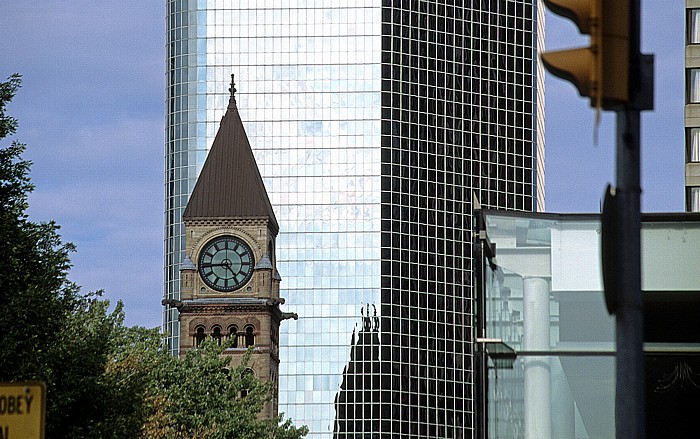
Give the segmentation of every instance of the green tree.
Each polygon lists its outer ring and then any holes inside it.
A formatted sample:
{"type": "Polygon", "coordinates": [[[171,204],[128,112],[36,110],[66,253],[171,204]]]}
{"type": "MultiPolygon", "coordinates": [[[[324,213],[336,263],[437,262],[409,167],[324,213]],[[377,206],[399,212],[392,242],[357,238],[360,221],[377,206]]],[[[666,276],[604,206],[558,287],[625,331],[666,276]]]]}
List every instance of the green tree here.
{"type": "MultiPolygon", "coordinates": [[[[62,242],[57,232],[59,227],[53,222],[36,223],[29,220],[26,212],[28,195],[33,189],[29,176],[30,162],[20,159],[26,146],[14,140],[10,146],[0,148],[0,253],[3,258],[0,267],[0,301],[2,307],[0,321],[0,381],[21,380],[40,380],[46,382],[49,399],[47,410],[48,427],[60,423],[64,413],[59,412],[55,403],[60,387],[60,375],[64,368],[56,361],[65,337],[63,331],[69,324],[74,312],[81,302],[77,287],[66,279],[70,265],[69,255],[74,246],[62,242]]],[[[15,74],[10,77],[7,82],[0,83],[0,141],[16,131],[17,121],[5,113],[6,107],[20,86],[20,76],[15,74]]]]}
{"type": "Polygon", "coordinates": [[[148,329],[141,327],[126,327],[120,324],[111,340],[110,354],[104,369],[103,385],[110,390],[104,403],[108,406],[106,415],[98,429],[100,438],[128,438],[149,437],[141,435],[151,411],[151,395],[158,392],[158,386],[153,383],[157,370],[167,366],[173,359],[162,342],[162,336],[157,329],[148,329]]]}
{"type": "MultiPolygon", "coordinates": [[[[27,195],[34,189],[27,174],[31,163],[20,158],[26,146],[13,140],[11,145],[0,149],[0,253],[3,258],[0,267],[0,302],[4,308],[0,315],[0,379],[7,379],[8,375],[30,377],[38,373],[37,366],[43,363],[47,354],[44,347],[57,338],[57,329],[63,327],[78,299],[77,288],[66,279],[70,264],[68,255],[73,249],[72,245],[62,243],[57,233],[58,227],[54,222],[36,223],[27,220],[27,195]]],[[[5,114],[5,106],[13,97],[20,84],[20,75],[12,75],[7,82],[0,83],[0,140],[16,131],[17,121],[5,114]]]]}
{"type": "MultiPolygon", "coordinates": [[[[169,355],[157,330],[124,326],[124,314],[121,302],[111,312],[109,302],[101,298],[101,292],[81,295],[78,287],[67,279],[73,245],[61,241],[56,222],[34,223],[27,218],[28,195],[33,189],[29,176],[30,162],[21,158],[26,146],[13,140],[9,146],[0,146],[0,299],[0,381],[36,380],[45,382],[47,387],[47,437],[146,438],[196,437],[207,438],[297,438],[306,435],[307,427],[295,428],[288,419],[261,420],[256,416],[271,397],[270,385],[256,380],[241,368],[229,373],[223,373],[229,361],[220,356],[222,347],[212,345],[190,352],[181,360],[169,355]]],[[[16,131],[17,121],[6,114],[6,107],[20,86],[21,76],[13,75],[5,82],[0,82],[0,142],[16,131]]]]}
{"type": "Polygon", "coordinates": [[[53,397],[49,393],[49,404],[55,415],[47,419],[47,433],[54,437],[134,438],[139,436],[148,412],[146,403],[147,391],[150,385],[150,370],[168,355],[161,347],[161,338],[157,331],[138,327],[124,327],[124,314],[121,302],[117,303],[113,311],[109,312],[110,302],[101,298],[101,291],[81,298],[62,329],[63,339],[52,348],[53,363],[47,364],[46,375],[53,389],[53,397]]]}
{"type": "MultiPolygon", "coordinates": [[[[124,328],[124,315],[120,303],[109,313],[109,302],[101,299],[99,292],[81,296],[78,287],[67,279],[70,263],[69,255],[74,249],[72,244],[62,242],[55,222],[36,223],[27,219],[28,196],[33,189],[29,175],[31,163],[21,158],[26,146],[14,140],[9,146],[0,145],[0,254],[2,258],[0,269],[0,381],[36,380],[45,382],[47,387],[47,437],[138,437],[147,414],[145,400],[149,374],[145,366],[124,372],[116,369],[118,365],[127,366],[121,359],[136,354],[151,359],[163,354],[158,333],[140,328],[124,328]]],[[[16,131],[17,121],[6,114],[6,107],[20,87],[21,79],[16,73],[5,82],[0,82],[0,141],[16,131]]]]}
{"type": "Polygon", "coordinates": [[[251,351],[247,352],[241,365],[230,370],[230,359],[223,355],[225,347],[212,342],[205,342],[200,348],[188,351],[182,359],[175,359],[154,371],[155,376],[152,382],[155,388],[150,398],[152,411],[144,430],[144,437],[155,438],[235,438],[246,439],[269,438],[301,438],[309,432],[307,427],[295,428],[289,420],[283,422],[283,415],[271,420],[257,418],[259,414],[272,395],[272,387],[270,383],[258,380],[251,373],[246,373],[251,351]]]}

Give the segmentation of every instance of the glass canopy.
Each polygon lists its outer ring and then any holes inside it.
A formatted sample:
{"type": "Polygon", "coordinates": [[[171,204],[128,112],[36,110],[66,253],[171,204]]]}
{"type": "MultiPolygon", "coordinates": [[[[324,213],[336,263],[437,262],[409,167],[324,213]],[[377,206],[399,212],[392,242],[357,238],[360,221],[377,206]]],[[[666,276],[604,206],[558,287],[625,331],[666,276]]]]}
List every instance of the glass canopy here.
{"type": "MultiPolygon", "coordinates": [[[[482,211],[479,254],[483,254],[479,282],[480,336],[477,340],[483,354],[482,403],[487,412],[483,422],[487,438],[565,438],[586,439],[615,437],[615,318],[606,312],[600,258],[600,220],[598,214],[562,215],[482,211]]],[[[700,412],[700,325],[696,322],[700,311],[700,270],[696,267],[700,250],[700,215],[678,214],[655,214],[643,216],[642,237],[642,284],[645,306],[645,356],[648,437],[680,437],[672,431],[684,431],[683,423],[694,417],[683,415],[700,412]]]]}

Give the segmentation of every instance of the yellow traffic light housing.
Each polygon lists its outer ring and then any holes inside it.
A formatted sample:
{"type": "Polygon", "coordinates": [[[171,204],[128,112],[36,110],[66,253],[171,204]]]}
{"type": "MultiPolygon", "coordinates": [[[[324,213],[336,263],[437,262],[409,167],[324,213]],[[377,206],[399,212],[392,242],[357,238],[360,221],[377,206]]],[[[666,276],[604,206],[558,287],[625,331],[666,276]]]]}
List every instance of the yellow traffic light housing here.
{"type": "Polygon", "coordinates": [[[584,48],[546,52],[540,55],[546,69],[551,73],[574,84],[582,96],[590,97],[592,107],[606,109],[615,109],[629,102],[630,26],[630,0],[543,0],[552,12],[570,19],[574,22],[582,33],[591,35],[591,46],[584,48]]]}

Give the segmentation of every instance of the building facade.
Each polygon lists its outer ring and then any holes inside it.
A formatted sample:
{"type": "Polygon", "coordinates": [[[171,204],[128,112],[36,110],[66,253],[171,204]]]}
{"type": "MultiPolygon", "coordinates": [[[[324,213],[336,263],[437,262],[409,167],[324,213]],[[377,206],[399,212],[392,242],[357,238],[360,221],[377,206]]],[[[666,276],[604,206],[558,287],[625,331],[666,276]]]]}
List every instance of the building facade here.
{"type": "MultiPolygon", "coordinates": [[[[334,0],[237,0],[172,0],[167,2],[167,51],[165,299],[180,298],[179,269],[186,248],[181,217],[226,105],[229,73],[234,72],[239,84],[238,102],[248,135],[280,225],[277,266],[284,275],[281,292],[301,318],[281,327],[280,409],[298,425],[309,425],[312,437],[350,437],[364,434],[385,437],[468,437],[474,429],[473,348],[471,341],[474,310],[470,248],[473,239],[472,214],[475,205],[530,211],[544,208],[543,78],[536,50],[543,45],[543,11],[538,1],[505,0],[494,2],[357,0],[348,5],[334,0]]],[[[164,307],[164,328],[174,349],[179,345],[176,308],[164,307]]]]}
{"type": "Polygon", "coordinates": [[[686,37],[685,56],[686,78],[686,97],[684,122],[685,130],[685,172],[686,212],[700,212],[700,0],[686,0],[685,4],[686,18],[686,37]]]}

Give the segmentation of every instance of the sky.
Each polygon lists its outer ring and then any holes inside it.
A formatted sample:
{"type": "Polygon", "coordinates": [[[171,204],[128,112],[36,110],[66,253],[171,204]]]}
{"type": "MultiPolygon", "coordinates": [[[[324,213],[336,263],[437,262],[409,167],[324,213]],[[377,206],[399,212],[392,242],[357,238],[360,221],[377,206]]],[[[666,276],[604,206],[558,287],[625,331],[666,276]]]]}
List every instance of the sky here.
{"type": "MultiPolygon", "coordinates": [[[[155,327],[162,323],[164,150],[165,0],[3,0],[0,4],[0,82],[16,72],[23,75],[22,87],[6,111],[20,122],[16,135],[0,142],[3,147],[13,139],[29,145],[24,157],[33,162],[31,177],[36,188],[29,198],[29,218],[35,221],[57,220],[63,239],[77,245],[69,278],[81,286],[84,292],[104,289],[106,299],[124,301],[127,324],[155,327]]],[[[684,210],[683,64],[684,38],[684,1],[642,0],[642,52],[655,54],[655,109],[642,114],[642,211],[649,212],[684,210]]],[[[546,74],[545,87],[546,210],[550,212],[598,212],[605,184],[614,181],[614,113],[603,113],[596,144],[594,140],[595,113],[586,99],[579,97],[573,85],[546,74]]],[[[589,45],[570,21],[548,13],[546,17],[546,46],[547,50],[589,45]]]]}

